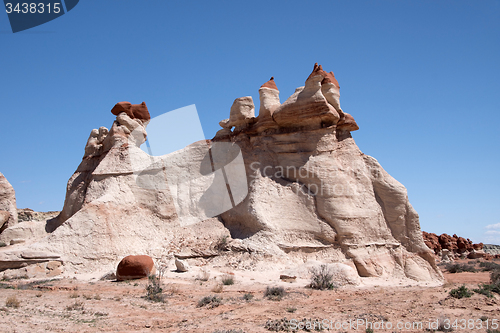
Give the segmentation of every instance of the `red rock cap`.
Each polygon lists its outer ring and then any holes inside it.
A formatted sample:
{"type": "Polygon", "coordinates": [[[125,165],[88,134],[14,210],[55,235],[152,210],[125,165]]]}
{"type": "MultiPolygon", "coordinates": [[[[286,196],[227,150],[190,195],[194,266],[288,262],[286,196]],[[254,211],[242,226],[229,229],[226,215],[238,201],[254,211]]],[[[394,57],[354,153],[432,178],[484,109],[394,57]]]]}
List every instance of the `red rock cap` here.
{"type": "Polygon", "coordinates": [[[315,63],[312,73],[311,73],[306,81],[313,77],[320,75],[324,77],[328,74],[323,70],[321,65],[318,65],[318,63],[315,63]]]}
{"type": "Polygon", "coordinates": [[[265,83],[260,87],[263,88],[267,88],[274,89],[279,91],[275,83],[274,78],[275,77],[271,77],[270,80],[265,83]]]}
{"type": "Polygon", "coordinates": [[[322,82],[322,84],[331,83],[333,83],[336,87],[340,88],[340,86],[333,73],[334,72],[329,72],[331,73],[326,73],[324,78],[322,82]]]}
{"type": "Polygon", "coordinates": [[[120,102],[115,105],[111,110],[112,114],[118,116],[121,112],[125,112],[130,118],[135,119],[139,119],[147,121],[151,118],[145,102],[143,102],[140,104],[132,104],[128,102],[124,101],[125,102],[120,102]]]}

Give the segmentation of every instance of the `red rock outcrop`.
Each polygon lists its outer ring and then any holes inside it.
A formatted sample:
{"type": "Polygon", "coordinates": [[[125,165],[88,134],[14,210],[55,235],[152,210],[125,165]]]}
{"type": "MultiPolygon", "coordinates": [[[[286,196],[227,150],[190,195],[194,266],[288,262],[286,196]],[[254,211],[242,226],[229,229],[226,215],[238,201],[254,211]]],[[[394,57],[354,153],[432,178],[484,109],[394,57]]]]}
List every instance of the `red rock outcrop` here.
{"type": "Polygon", "coordinates": [[[146,255],[129,255],[121,260],[117,268],[116,274],[118,282],[119,281],[144,278],[149,276],[150,274],[154,274],[155,270],[154,263],[152,258],[146,255]]]}
{"type": "Polygon", "coordinates": [[[139,119],[147,122],[151,118],[145,102],[143,102],[140,104],[132,104],[129,102],[124,101],[118,103],[113,107],[111,111],[114,115],[118,116],[121,112],[125,112],[130,118],[135,119],[139,119]]]}
{"type": "Polygon", "coordinates": [[[451,236],[445,233],[444,233],[439,236],[433,233],[429,233],[422,231],[425,244],[432,250],[437,254],[443,249],[449,250],[453,253],[459,253],[470,252],[474,250],[479,251],[483,249],[483,243],[473,244],[471,240],[460,237],[455,234],[451,236]]]}

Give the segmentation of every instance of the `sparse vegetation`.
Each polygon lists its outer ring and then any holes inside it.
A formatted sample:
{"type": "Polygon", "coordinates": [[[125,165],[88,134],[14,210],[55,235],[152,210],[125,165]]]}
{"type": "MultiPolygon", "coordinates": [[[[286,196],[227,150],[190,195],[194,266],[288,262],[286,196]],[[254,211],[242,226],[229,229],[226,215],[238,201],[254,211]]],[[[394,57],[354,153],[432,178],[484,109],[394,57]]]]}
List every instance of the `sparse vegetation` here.
{"type": "Polygon", "coordinates": [[[11,297],[7,298],[6,303],[5,303],[7,307],[18,308],[20,307],[20,301],[15,297],[17,296],[9,296],[11,297]]]}
{"type": "Polygon", "coordinates": [[[490,283],[497,286],[500,286],[500,270],[498,271],[491,271],[490,274],[490,283]]]}
{"type": "Polygon", "coordinates": [[[73,293],[68,297],[73,298],[78,298],[79,296],[80,295],[76,292],[73,293]]]}
{"type": "Polygon", "coordinates": [[[223,290],[223,284],[219,283],[215,285],[211,290],[213,292],[217,293],[221,293],[223,290]]]}
{"type": "Polygon", "coordinates": [[[264,293],[264,297],[266,297],[269,299],[279,301],[284,297],[285,293],[285,291],[283,287],[270,287],[268,285],[264,293]]]}
{"type": "Polygon", "coordinates": [[[223,236],[220,236],[215,245],[215,249],[219,251],[227,250],[226,249],[226,247],[228,243],[228,238],[230,238],[226,235],[221,235],[223,236]]]}
{"type": "Polygon", "coordinates": [[[67,306],[66,309],[67,311],[80,310],[84,310],[84,306],[83,302],[78,301],[74,301],[76,302],[72,304],[67,306]]]}
{"type": "Polygon", "coordinates": [[[204,281],[208,281],[210,277],[210,272],[206,269],[202,269],[198,275],[197,280],[204,281]]]}
{"type": "Polygon", "coordinates": [[[5,247],[8,245],[6,243],[2,242],[0,242],[0,247],[5,247]]]}
{"type": "Polygon", "coordinates": [[[476,270],[472,265],[465,264],[461,264],[457,263],[458,264],[447,264],[446,267],[449,273],[453,273],[470,272],[477,272],[477,268],[476,270]]]}
{"type": "Polygon", "coordinates": [[[292,307],[288,307],[287,306],[286,311],[290,313],[294,313],[297,309],[298,308],[292,307]]]}
{"type": "Polygon", "coordinates": [[[148,283],[146,287],[146,291],[147,293],[146,298],[151,301],[158,302],[164,302],[165,300],[165,295],[163,294],[163,290],[162,286],[161,277],[154,274],[148,277],[148,283]]]}
{"type": "Polygon", "coordinates": [[[319,268],[315,267],[310,269],[311,277],[311,281],[309,287],[313,289],[324,290],[326,289],[331,290],[337,287],[335,285],[333,282],[333,274],[326,264],[322,264],[319,268]]]}
{"type": "Polygon", "coordinates": [[[364,331],[367,333],[373,333],[374,332],[373,329],[369,328],[368,328],[364,331]]]}
{"type": "Polygon", "coordinates": [[[170,295],[177,294],[181,293],[180,292],[179,286],[175,284],[169,284],[168,287],[168,291],[170,295]]]}
{"type": "Polygon", "coordinates": [[[233,276],[229,274],[226,274],[222,276],[221,280],[223,285],[233,285],[234,283],[234,276],[233,276]]]}
{"type": "Polygon", "coordinates": [[[206,296],[204,297],[198,302],[197,307],[203,307],[212,308],[217,307],[222,304],[222,299],[217,296],[213,295],[209,295],[211,296],[206,296]]]}
{"type": "Polygon", "coordinates": [[[301,330],[308,332],[315,331],[323,331],[323,326],[320,319],[310,319],[305,318],[298,322],[293,323],[285,317],[281,319],[272,320],[268,320],[265,325],[265,328],[270,331],[274,331],[277,332],[281,331],[290,332],[297,332],[297,324],[301,322],[301,330]]]}
{"type": "Polygon", "coordinates": [[[471,297],[472,295],[472,294],[469,289],[466,288],[465,285],[462,285],[462,286],[456,289],[452,289],[449,293],[449,295],[453,297],[458,299],[471,297]]]}
{"type": "Polygon", "coordinates": [[[500,271],[500,265],[496,263],[492,262],[480,262],[479,265],[482,269],[482,271],[500,271]]]}
{"type": "Polygon", "coordinates": [[[243,298],[245,301],[249,301],[253,299],[254,297],[254,295],[250,293],[245,293],[243,297],[243,298]]]}
{"type": "Polygon", "coordinates": [[[494,288],[494,286],[493,285],[483,284],[479,284],[478,288],[472,290],[475,292],[486,296],[489,298],[492,298],[493,296],[492,292],[494,288]]]}

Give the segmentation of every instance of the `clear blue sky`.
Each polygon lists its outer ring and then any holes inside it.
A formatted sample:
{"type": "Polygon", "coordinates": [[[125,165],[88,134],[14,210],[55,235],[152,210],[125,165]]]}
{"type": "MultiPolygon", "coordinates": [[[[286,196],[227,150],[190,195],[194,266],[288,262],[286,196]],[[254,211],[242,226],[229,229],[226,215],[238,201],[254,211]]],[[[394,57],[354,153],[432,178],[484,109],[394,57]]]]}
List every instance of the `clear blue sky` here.
{"type": "Polygon", "coordinates": [[[1,121],[0,170],[16,189],[18,207],[44,211],[62,209],[67,181],[81,161],[90,131],[101,126],[110,127],[114,119],[109,110],[119,101],[146,102],[152,116],[196,103],[206,138],[212,137],[219,128],[218,122],[227,117],[234,98],[251,95],[258,104],[258,87],[274,75],[283,102],[299,86],[303,85],[315,62],[334,72],[340,83],[342,108],[354,116],[361,129],[352,135],[363,152],[376,158],[388,172],[407,187],[410,201],[419,213],[422,229],[431,232],[463,235],[477,241],[500,243],[500,150],[500,0],[469,1],[209,1],[121,0],[93,1],[83,0],[70,12],[50,23],[12,35],[6,14],[0,12],[0,75],[1,121]]]}

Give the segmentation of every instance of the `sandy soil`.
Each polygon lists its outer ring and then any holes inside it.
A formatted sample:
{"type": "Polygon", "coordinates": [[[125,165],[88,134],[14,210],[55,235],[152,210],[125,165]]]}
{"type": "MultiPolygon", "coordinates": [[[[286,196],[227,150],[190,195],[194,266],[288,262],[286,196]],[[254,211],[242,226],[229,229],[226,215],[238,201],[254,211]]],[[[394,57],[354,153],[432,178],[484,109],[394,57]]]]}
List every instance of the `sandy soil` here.
{"type": "Polygon", "coordinates": [[[372,323],[374,332],[423,332],[437,327],[436,320],[450,320],[450,326],[457,320],[454,332],[487,332],[486,327],[500,319],[500,296],[496,294],[493,299],[476,293],[469,298],[457,299],[449,296],[449,291],[464,284],[470,289],[477,288],[478,283],[489,282],[488,272],[445,274],[448,283],[437,287],[408,286],[360,287],[343,287],[335,290],[321,291],[305,288],[305,281],[285,282],[269,277],[260,281],[242,278],[235,272],[235,285],[223,286],[222,292],[215,288],[220,282],[220,277],[205,282],[177,274],[168,274],[164,282],[166,298],[164,302],[153,302],[145,299],[147,279],[123,282],[103,281],[90,282],[72,279],[64,279],[33,283],[23,280],[3,281],[0,290],[0,332],[210,332],[221,330],[240,329],[244,332],[269,332],[265,325],[279,324],[284,317],[292,321],[292,327],[298,327],[301,321],[307,326],[309,320],[320,319],[324,331],[339,332],[366,332],[367,321],[372,323]],[[264,297],[264,291],[269,285],[284,286],[287,294],[280,300],[271,300],[264,297]],[[222,300],[219,306],[197,306],[202,297],[214,295],[222,300]],[[6,305],[15,305],[11,298],[19,300],[19,307],[6,305]],[[468,320],[464,329],[463,320],[468,320]],[[387,329],[389,322],[393,328],[387,329]]]}

